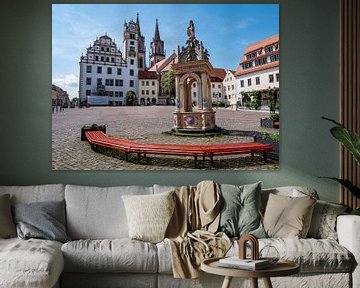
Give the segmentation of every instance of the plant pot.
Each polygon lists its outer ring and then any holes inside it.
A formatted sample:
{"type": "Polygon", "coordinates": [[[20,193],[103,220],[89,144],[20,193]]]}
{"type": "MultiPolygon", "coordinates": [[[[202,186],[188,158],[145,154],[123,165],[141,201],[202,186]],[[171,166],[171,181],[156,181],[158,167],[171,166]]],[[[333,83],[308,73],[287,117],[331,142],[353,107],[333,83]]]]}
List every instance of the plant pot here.
{"type": "Polygon", "coordinates": [[[261,117],[260,122],[261,127],[272,128],[274,128],[274,121],[268,118],[262,118],[261,117]]]}

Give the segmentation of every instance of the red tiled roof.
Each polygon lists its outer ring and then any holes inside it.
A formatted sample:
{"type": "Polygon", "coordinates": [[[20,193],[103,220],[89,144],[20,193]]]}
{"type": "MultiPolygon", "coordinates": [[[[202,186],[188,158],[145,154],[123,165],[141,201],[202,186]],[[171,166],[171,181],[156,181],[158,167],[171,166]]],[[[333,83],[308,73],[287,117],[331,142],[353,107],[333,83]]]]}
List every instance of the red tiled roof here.
{"type": "Polygon", "coordinates": [[[277,42],[279,42],[279,34],[277,34],[270,37],[252,44],[246,47],[244,54],[248,54],[249,53],[257,50],[261,48],[266,47],[277,42]]]}
{"type": "Polygon", "coordinates": [[[149,71],[139,71],[138,74],[138,78],[141,79],[157,79],[157,73],[155,71],[151,71],[147,70],[149,71]]]}
{"type": "Polygon", "coordinates": [[[173,64],[176,57],[176,56],[175,52],[168,57],[158,62],[148,69],[148,71],[152,71],[165,72],[171,70],[171,65],[173,64]]]}
{"type": "MultiPolygon", "coordinates": [[[[269,46],[279,42],[279,34],[275,35],[247,46],[235,73],[235,76],[243,75],[255,72],[269,69],[274,67],[278,67],[279,66],[279,62],[278,60],[276,61],[257,66],[244,69],[243,68],[242,64],[247,62],[251,62],[264,57],[265,55],[265,54],[262,50],[265,48],[269,46]],[[258,51],[259,50],[261,50],[260,55],[250,60],[246,59],[246,55],[250,53],[258,51]]],[[[280,50],[279,46],[278,45],[277,49],[270,53],[266,54],[267,57],[275,54],[279,54],[280,50]]]]}
{"type": "Polygon", "coordinates": [[[276,62],[273,62],[258,66],[250,68],[249,68],[245,70],[242,69],[242,65],[240,63],[235,75],[236,76],[238,76],[247,74],[259,71],[265,70],[276,67],[279,67],[279,61],[274,61],[276,62]]]}
{"type": "Polygon", "coordinates": [[[226,73],[225,69],[221,68],[213,68],[210,74],[211,74],[212,77],[216,77],[220,79],[221,81],[221,83],[224,79],[226,75],[226,73]]]}

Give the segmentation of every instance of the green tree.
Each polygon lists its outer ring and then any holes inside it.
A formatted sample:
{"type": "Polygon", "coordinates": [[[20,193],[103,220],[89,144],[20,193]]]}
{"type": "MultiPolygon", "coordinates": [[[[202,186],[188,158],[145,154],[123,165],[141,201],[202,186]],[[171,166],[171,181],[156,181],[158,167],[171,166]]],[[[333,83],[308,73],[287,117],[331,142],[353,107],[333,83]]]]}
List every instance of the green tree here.
{"type": "Polygon", "coordinates": [[[175,72],[171,70],[162,75],[161,80],[163,87],[164,91],[167,95],[171,96],[175,95],[175,72]]]}
{"type": "Polygon", "coordinates": [[[134,92],[132,91],[128,91],[126,94],[126,105],[129,106],[134,106],[135,104],[136,96],[134,92]]]}

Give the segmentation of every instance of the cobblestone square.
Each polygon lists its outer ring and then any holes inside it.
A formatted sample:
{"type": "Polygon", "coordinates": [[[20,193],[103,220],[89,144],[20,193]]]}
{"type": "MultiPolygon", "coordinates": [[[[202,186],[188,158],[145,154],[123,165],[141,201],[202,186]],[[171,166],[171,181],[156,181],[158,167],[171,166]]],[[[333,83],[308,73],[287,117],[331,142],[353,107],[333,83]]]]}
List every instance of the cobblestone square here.
{"type": "MultiPolygon", "coordinates": [[[[52,170],[178,170],[195,169],[193,157],[154,156],[150,155],[138,162],[136,157],[130,157],[127,163],[122,154],[114,153],[110,156],[108,151],[101,153],[94,151],[87,142],[80,139],[81,128],[85,125],[99,124],[105,124],[109,135],[116,137],[126,138],[147,143],[201,144],[222,143],[230,143],[244,141],[253,141],[253,137],[248,137],[232,135],[225,135],[206,137],[191,137],[177,136],[166,134],[173,128],[173,118],[174,106],[124,106],[116,107],[68,108],[61,112],[53,112],[52,117],[52,170]]],[[[264,111],[235,110],[220,108],[216,110],[216,125],[227,130],[244,131],[256,131],[273,133],[278,132],[273,129],[260,127],[260,118],[268,117],[268,112],[264,111]]],[[[272,170],[278,168],[278,162],[270,160],[265,161],[261,155],[252,157],[246,154],[242,155],[221,157],[216,157],[212,167],[206,160],[202,165],[204,169],[258,170],[272,170]]]]}

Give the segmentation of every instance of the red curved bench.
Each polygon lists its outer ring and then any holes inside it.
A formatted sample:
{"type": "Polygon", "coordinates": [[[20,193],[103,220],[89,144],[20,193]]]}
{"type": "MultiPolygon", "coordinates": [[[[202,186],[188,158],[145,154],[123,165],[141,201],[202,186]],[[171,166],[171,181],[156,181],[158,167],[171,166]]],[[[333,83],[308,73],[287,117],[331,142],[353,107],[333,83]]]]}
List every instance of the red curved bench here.
{"type": "Polygon", "coordinates": [[[157,144],[139,143],[139,142],[112,137],[100,131],[86,131],[84,135],[93,148],[97,146],[121,151],[125,153],[126,162],[128,159],[128,154],[138,154],[138,162],[143,154],[145,158],[147,154],[156,155],[188,156],[194,157],[195,163],[195,167],[197,167],[197,161],[198,157],[202,157],[204,161],[208,157],[212,165],[214,155],[215,156],[219,156],[243,154],[249,153],[253,156],[256,153],[263,153],[265,159],[266,161],[266,153],[273,150],[271,145],[254,142],[244,142],[224,144],[193,145],[187,144],[157,144]]]}

